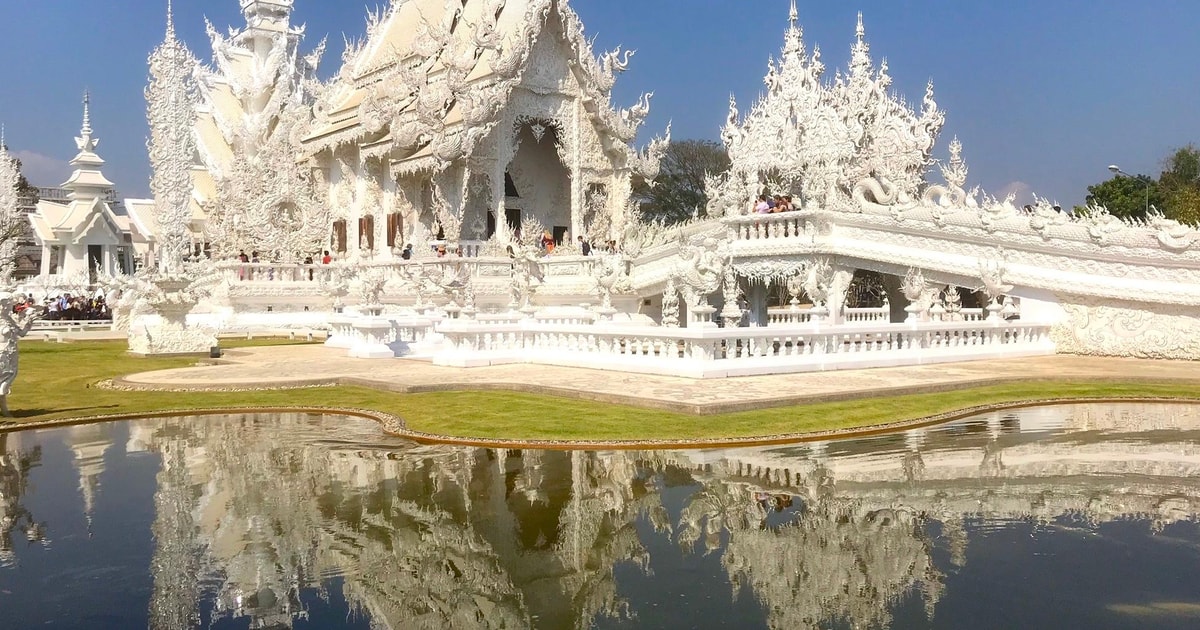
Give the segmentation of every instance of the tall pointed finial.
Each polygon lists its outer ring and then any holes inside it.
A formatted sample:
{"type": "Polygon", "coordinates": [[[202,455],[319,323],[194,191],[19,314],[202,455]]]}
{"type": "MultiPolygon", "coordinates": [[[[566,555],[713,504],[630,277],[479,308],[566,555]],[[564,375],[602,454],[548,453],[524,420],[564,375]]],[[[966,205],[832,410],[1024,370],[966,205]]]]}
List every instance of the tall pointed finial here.
{"type": "Polygon", "coordinates": [[[863,15],[861,11],[858,11],[857,17],[856,36],[859,42],[863,41],[865,34],[865,30],[863,20],[863,15]]]}
{"type": "Polygon", "coordinates": [[[0,152],[3,152],[7,150],[6,137],[6,131],[4,123],[0,123],[0,152]]]}
{"type": "Polygon", "coordinates": [[[167,39],[175,39],[175,30],[173,18],[173,11],[172,0],[167,0],[166,25],[166,35],[167,39]]]}
{"type": "Polygon", "coordinates": [[[83,100],[83,121],[80,134],[88,136],[93,132],[90,123],[90,91],[85,89],[85,92],[83,100]]]}
{"type": "Polygon", "coordinates": [[[790,6],[789,19],[790,24],[794,27],[798,20],[798,13],[797,9],[796,0],[791,0],[790,6]]]}

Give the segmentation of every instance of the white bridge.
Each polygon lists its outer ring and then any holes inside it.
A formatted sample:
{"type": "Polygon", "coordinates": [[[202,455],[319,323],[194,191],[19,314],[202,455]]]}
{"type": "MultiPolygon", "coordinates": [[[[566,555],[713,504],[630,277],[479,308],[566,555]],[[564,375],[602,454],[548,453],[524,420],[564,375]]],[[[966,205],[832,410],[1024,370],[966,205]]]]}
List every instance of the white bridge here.
{"type": "MultiPolygon", "coordinates": [[[[359,301],[379,303],[380,317],[364,317],[376,334],[354,333],[354,317],[341,318],[344,345],[389,345],[388,357],[416,348],[441,365],[465,366],[527,362],[704,377],[911,364],[1070,352],[1102,355],[1197,358],[1193,309],[1200,304],[1198,232],[1167,222],[1136,227],[1114,220],[1074,219],[1042,207],[1028,213],[1000,203],[996,207],[951,209],[919,203],[903,210],[865,203],[859,212],[808,210],[707,220],[657,234],[631,247],[638,255],[425,258],[373,262],[361,267],[374,276],[375,294],[359,301]],[[917,276],[923,286],[905,287],[915,299],[896,294],[892,307],[846,308],[843,303],[852,273],[860,268],[890,275],[897,287],[917,276]],[[683,300],[681,328],[664,311],[664,294],[688,289],[681,283],[707,253],[713,255],[711,307],[706,294],[683,300]],[[767,306],[767,286],[793,279],[828,287],[814,306],[767,306]],[[948,285],[971,289],[990,286],[996,297],[990,309],[947,309],[939,289],[948,285]],[[719,309],[726,321],[718,328],[707,313],[719,309]],[[743,308],[729,309],[731,296],[744,295],[743,308]]],[[[265,310],[284,319],[326,317],[333,276],[346,272],[345,266],[223,265],[231,303],[261,319],[265,310]]],[[[347,275],[341,296],[367,283],[347,275]]]]}

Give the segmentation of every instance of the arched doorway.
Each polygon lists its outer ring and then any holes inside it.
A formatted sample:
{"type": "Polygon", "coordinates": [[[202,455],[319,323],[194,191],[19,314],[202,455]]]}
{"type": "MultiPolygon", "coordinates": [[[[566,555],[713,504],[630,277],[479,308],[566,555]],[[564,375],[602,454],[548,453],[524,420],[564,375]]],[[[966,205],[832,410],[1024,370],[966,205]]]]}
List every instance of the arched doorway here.
{"type": "Polygon", "coordinates": [[[570,172],[561,160],[559,153],[559,136],[557,128],[551,124],[539,122],[528,122],[520,125],[517,131],[518,148],[506,171],[506,187],[510,180],[514,189],[506,192],[507,220],[523,221],[530,218],[535,219],[560,241],[568,232],[572,216],[570,185],[570,172]]]}

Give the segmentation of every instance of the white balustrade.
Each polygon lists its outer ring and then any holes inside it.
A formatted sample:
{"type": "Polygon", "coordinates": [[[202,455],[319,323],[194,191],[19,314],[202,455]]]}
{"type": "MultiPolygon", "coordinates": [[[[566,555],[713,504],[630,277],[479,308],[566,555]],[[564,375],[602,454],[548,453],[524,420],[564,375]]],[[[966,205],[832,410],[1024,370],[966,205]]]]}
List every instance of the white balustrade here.
{"type": "Polygon", "coordinates": [[[1049,326],[1020,322],[969,322],[898,324],[846,324],[837,326],[801,325],[760,328],[621,328],[601,323],[592,325],[552,324],[527,319],[517,322],[494,323],[458,320],[444,323],[438,330],[446,339],[445,349],[434,356],[434,364],[463,367],[509,363],[535,363],[703,378],[921,364],[1054,354],[1054,346],[1049,337],[1049,326]]]}
{"type": "Polygon", "coordinates": [[[798,211],[770,214],[751,214],[734,217],[728,217],[724,221],[729,229],[731,241],[752,241],[770,239],[799,239],[811,241],[814,236],[804,216],[798,211]]]}
{"type": "Polygon", "coordinates": [[[768,309],[768,325],[777,325],[800,324],[809,323],[812,317],[811,308],[774,307],[768,309]]]}
{"type": "Polygon", "coordinates": [[[871,307],[849,308],[843,309],[843,320],[847,323],[889,323],[891,315],[889,306],[885,305],[880,307],[871,307]]]}
{"type": "Polygon", "coordinates": [[[231,282],[315,282],[321,279],[322,270],[328,268],[318,264],[284,263],[261,263],[220,262],[216,266],[218,271],[223,277],[231,282]]]}

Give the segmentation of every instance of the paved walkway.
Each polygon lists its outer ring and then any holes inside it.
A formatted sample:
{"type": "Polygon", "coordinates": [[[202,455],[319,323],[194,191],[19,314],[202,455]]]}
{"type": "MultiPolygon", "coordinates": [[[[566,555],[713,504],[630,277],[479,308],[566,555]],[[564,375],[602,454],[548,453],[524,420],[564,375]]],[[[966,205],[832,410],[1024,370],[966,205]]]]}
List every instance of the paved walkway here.
{"type": "Polygon", "coordinates": [[[368,360],[347,358],[344,351],[315,344],[226,350],[225,358],[211,365],[136,374],[116,381],[120,385],[152,389],[231,389],[346,384],[364,385],[397,392],[418,392],[468,390],[502,390],[549,394],[697,414],[715,414],[812,402],[822,402],[873,396],[953,390],[973,386],[1023,380],[1107,380],[1200,383],[1200,362],[1190,362],[1062,356],[902,367],[702,380],[536,365],[508,365],[464,369],[434,366],[424,361],[400,359],[368,360]]]}

